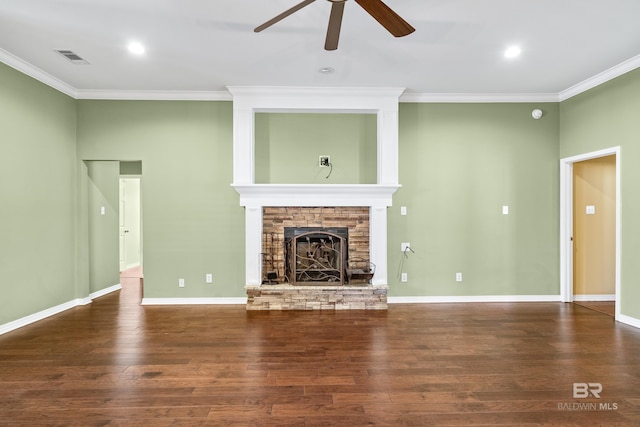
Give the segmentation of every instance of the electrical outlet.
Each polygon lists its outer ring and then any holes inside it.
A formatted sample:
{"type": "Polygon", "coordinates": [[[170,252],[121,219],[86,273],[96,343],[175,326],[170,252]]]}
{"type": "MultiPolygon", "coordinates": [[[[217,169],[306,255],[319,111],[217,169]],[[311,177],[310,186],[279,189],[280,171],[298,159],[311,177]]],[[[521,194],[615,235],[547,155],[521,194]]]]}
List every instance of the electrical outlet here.
{"type": "Polygon", "coordinates": [[[463,279],[462,274],[463,273],[459,272],[457,273],[456,274],[456,282],[462,282],[463,279]]]}
{"type": "Polygon", "coordinates": [[[509,213],[509,206],[507,205],[503,205],[502,208],[502,214],[504,215],[508,215],[509,213]]]}
{"type": "Polygon", "coordinates": [[[407,215],[407,207],[405,206],[401,206],[400,211],[403,216],[407,215]]]}
{"type": "Polygon", "coordinates": [[[410,243],[408,242],[405,242],[401,243],[401,252],[404,252],[409,250],[410,248],[410,243]]]}
{"type": "Polygon", "coordinates": [[[205,281],[208,285],[209,284],[213,283],[213,277],[211,273],[207,273],[205,277],[205,281]]]}
{"type": "Polygon", "coordinates": [[[326,155],[323,155],[319,156],[319,166],[322,167],[329,167],[330,165],[330,156],[326,155]]]}
{"type": "Polygon", "coordinates": [[[185,280],[181,278],[178,281],[178,286],[182,288],[183,287],[185,287],[185,280]]]}
{"type": "Polygon", "coordinates": [[[401,273],[401,282],[407,282],[408,280],[408,276],[406,272],[402,272],[404,273],[401,273]]]}

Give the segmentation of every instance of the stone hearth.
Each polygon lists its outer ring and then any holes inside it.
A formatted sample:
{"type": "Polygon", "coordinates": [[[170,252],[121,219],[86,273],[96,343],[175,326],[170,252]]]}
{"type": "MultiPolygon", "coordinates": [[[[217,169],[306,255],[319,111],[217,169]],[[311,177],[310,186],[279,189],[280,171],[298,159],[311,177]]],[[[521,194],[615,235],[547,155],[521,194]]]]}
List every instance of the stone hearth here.
{"type": "Polygon", "coordinates": [[[388,289],[387,285],[376,286],[372,285],[354,286],[295,286],[287,284],[279,285],[257,286],[246,286],[247,298],[247,310],[349,310],[353,309],[362,310],[387,310],[387,293],[388,289]]]}

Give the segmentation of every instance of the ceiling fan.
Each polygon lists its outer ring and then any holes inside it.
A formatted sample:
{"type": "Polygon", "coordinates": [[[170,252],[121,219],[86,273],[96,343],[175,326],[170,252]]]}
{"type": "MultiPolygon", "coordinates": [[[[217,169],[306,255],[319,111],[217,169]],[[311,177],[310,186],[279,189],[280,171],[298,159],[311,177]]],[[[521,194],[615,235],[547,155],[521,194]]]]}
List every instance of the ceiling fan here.
{"type": "MultiPolygon", "coordinates": [[[[412,33],[416,30],[384,3],[380,0],[355,0],[360,6],[390,32],[394,37],[401,37],[412,33]]],[[[344,8],[345,0],[326,0],[332,3],[329,21],[325,43],[325,50],[337,50],[344,8]]],[[[316,0],[305,0],[300,3],[287,10],[255,28],[253,32],[260,32],[315,1],[316,0]]]]}

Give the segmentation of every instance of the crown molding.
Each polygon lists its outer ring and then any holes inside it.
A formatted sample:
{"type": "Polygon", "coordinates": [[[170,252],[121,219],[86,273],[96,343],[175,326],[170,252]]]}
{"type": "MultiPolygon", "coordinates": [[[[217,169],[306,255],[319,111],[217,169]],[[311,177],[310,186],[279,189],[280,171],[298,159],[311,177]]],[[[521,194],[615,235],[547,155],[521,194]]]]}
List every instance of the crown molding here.
{"type": "Polygon", "coordinates": [[[400,103],[530,103],[534,102],[543,103],[556,103],[560,100],[558,94],[550,93],[529,93],[518,93],[514,94],[502,93],[491,94],[489,93],[484,94],[476,93],[404,93],[400,98],[400,103]]]}
{"type": "Polygon", "coordinates": [[[231,101],[233,96],[227,91],[125,91],[103,90],[78,90],[76,98],[84,100],[137,100],[160,101],[231,101]]]}
{"type": "Polygon", "coordinates": [[[559,98],[561,102],[573,97],[602,84],[614,79],[635,69],[640,67],[640,54],[613,67],[587,79],[569,88],[564,90],[559,93],[559,98]]]}
{"type": "Polygon", "coordinates": [[[387,97],[398,98],[404,92],[405,88],[399,87],[334,87],[312,86],[236,86],[231,85],[226,88],[234,95],[257,97],[274,97],[272,96],[298,98],[308,96],[312,96],[320,98],[325,97],[346,96],[363,98],[378,97],[387,97]]]}
{"type": "MultiPolygon", "coordinates": [[[[640,67],[640,54],[598,74],[557,93],[519,93],[515,94],[501,93],[481,93],[403,93],[399,98],[399,102],[404,103],[500,103],[561,102],[580,94],[640,67]]],[[[135,91],[111,90],[79,90],[35,66],[12,54],[5,50],[0,48],[0,61],[9,66],[75,99],[98,100],[170,100],[193,101],[233,101],[232,93],[228,91],[135,91]]],[[[355,90],[361,93],[369,89],[380,92],[381,88],[342,88],[343,91],[355,90]]],[[[241,86],[230,86],[231,92],[241,92],[246,88],[241,86]]],[[[326,90],[326,88],[317,88],[317,90],[326,90]]],[[[396,88],[386,88],[391,91],[396,88]]]]}
{"type": "Polygon", "coordinates": [[[77,90],[73,87],[40,69],[10,53],[0,48],[0,61],[22,73],[35,79],[77,100],[77,90]]]}

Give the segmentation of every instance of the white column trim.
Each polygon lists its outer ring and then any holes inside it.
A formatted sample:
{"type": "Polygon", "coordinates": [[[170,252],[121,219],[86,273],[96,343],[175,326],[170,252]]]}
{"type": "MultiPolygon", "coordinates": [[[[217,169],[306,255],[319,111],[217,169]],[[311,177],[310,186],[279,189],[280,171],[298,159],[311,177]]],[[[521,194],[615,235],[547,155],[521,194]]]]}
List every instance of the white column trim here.
{"type": "Polygon", "coordinates": [[[370,216],[369,220],[370,228],[370,260],[375,266],[375,274],[371,282],[374,286],[381,285],[388,285],[387,245],[387,207],[370,207],[370,216]]]}
{"type": "Polygon", "coordinates": [[[245,207],[245,245],[246,285],[261,285],[262,281],[262,239],[263,211],[262,206],[254,205],[245,207]]]}

